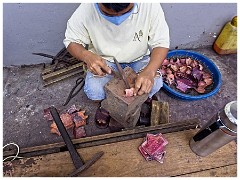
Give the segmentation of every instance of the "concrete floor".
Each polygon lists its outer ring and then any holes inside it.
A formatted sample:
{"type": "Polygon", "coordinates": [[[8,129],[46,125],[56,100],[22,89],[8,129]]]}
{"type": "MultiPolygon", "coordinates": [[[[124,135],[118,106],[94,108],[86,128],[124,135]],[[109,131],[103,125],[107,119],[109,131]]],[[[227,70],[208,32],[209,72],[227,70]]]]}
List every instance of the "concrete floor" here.
{"type": "MultiPolygon", "coordinates": [[[[96,128],[93,121],[95,112],[98,105],[87,98],[83,91],[82,91],[74,97],[67,106],[62,106],[74,84],[77,77],[74,77],[44,88],[42,82],[40,75],[43,67],[42,65],[32,65],[34,66],[11,67],[4,68],[3,75],[3,104],[3,144],[14,142],[23,147],[28,147],[63,141],[62,138],[54,134],[50,134],[50,123],[43,118],[43,110],[53,105],[62,112],[74,104],[79,106],[86,111],[86,114],[89,115],[88,122],[86,129],[87,135],[95,135],[105,133],[109,133],[109,129],[101,130],[96,128]]],[[[198,52],[210,58],[218,67],[222,75],[222,85],[220,91],[213,96],[206,99],[194,101],[184,101],[170,97],[161,89],[158,94],[160,99],[169,103],[170,111],[170,122],[175,122],[189,119],[198,118],[202,124],[206,123],[215,113],[227,103],[237,99],[237,54],[220,56],[213,51],[210,47],[200,49],[194,49],[194,51],[198,52]]]]}

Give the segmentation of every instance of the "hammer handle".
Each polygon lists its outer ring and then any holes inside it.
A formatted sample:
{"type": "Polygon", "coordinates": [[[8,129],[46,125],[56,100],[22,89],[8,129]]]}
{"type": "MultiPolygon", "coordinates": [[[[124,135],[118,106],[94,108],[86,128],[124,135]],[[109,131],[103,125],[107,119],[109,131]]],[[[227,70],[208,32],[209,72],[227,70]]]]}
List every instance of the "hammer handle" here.
{"type": "Polygon", "coordinates": [[[76,169],[80,168],[84,163],[77,151],[72,142],[65,127],[64,126],[60,118],[59,114],[56,109],[55,107],[50,107],[50,112],[55,122],[62,137],[68,149],[72,159],[74,165],[76,169]]]}

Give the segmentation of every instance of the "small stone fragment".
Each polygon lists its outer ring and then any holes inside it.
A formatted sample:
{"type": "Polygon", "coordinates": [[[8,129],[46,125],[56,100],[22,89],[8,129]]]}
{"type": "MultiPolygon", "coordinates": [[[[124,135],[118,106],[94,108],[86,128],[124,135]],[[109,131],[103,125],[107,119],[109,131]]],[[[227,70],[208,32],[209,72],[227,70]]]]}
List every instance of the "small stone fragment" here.
{"type": "Polygon", "coordinates": [[[46,109],[44,109],[44,118],[49,121],[53,120],[53,118],[50,112],[50,109],[48,108],[46,109]]]}
{"type": "Polygon", "coordinates": [[[77,105],[73,105],[66,111],[70,114],[72,114],[80,110],[75,106],[77,105]]]}
{"type": "Polygon", "coordinates": [[[73,132],[75,138],[79,138],[84,137],[86,136],[86,132],[84,127],[82,126],[80,127],[74,127],[73,132]]]}

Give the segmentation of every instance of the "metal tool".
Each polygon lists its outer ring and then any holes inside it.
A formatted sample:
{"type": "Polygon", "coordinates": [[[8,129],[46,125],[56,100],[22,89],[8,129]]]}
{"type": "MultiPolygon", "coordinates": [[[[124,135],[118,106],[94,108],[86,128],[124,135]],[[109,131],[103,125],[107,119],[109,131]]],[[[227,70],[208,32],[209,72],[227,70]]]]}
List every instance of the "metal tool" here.
{"type": "Polygon", "coordinates": [[[62,57],[66,55],[67,51],[65,52],[63,52],[63,56],[59,57],[58,57],[59,54],[62,50],[58,53],[58,55],[54,56],[48,54],[42,53],[32,53],[33,55],[37,55],[49,58],[53,59],[52,60],[51,66],[52,65],[54,65],[53,69],[52,67],[52,72],[54,72],[57,68],[60,62],[63,62],[64,63],[66,67],[72,65],[76,63],[74,62],[73,64],[72,60],[76,60],[77,62],[76,58],[72,57],[68,58],[62,57]]]}
{"type": "Polygon", "coordinates": [[[118,61],[114,58],[112,59],[114,59],[114,63],[115,63],[119,72],[121,78],[124,82],[127,89],[130,89],[131,88],[127,80],[126,75],[124,71],[118,61]]]}
{"type": "Polygon", "coordinates": [[[75,176],[79,173],[88,168],[98,160],[104,153],[101,151],[94,155],[92,159],[91,159],[85,163],[84,162],[78,153],[67,132],[67,131],[62,122],[56,108],[54,107],[50,107],[50,112],[53,118],[64,141],[68,149],[74,165],[76,169],[73,173],[72,173],[68,176],[75,176]]]}
{"type": "Polygon", "coordinates": [[[75,86],[74,86],[70,92],[66,101],[63,105],[64,106],[66,106],[72,98],[76,96],[81,90],[84,85],[85,81],[84,77],[81,77],[77,79],[76,82],[75,86]]]}
{"type": "Polygon", "coordinates": [[[70,63],[72,62],[68,60],[71,59],[71,60],[76,58],[74,58],[74,57],[66,59],[63,58],[65,57],[59,57],[47,54],[43,53],[31,53],[34,55],[38,55],[44,57],[51,58],[53,60],[59,60],[71,65],[74,63],[70,63]]]}

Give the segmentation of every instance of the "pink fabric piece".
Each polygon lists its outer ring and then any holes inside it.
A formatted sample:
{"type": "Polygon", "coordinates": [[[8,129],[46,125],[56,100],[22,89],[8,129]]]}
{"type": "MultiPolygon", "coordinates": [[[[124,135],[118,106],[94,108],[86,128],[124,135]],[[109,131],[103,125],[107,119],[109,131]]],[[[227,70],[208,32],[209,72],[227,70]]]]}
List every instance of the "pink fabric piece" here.
{"type": "Polygon", "coordinates": [[[161,133],[155,135],[151,134],[148,133],[143,143],[138,148],[140,152],[147,161],[155,160],[161,163],[163,163],[164,158],[166,153],[165,148],[165,147],[168,143],[168,141],[163,137],[161,133]]]}
{"type": "Polygon", "coordinates": [[[139,146],[139,150],[140,152],[147,161],[149,161],[153,160],[151,156],[141,147],[143,146],[139,146]]]}

